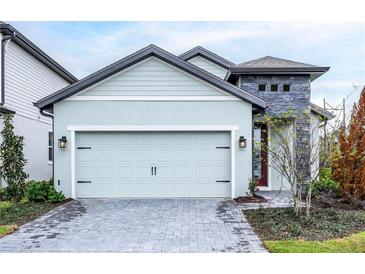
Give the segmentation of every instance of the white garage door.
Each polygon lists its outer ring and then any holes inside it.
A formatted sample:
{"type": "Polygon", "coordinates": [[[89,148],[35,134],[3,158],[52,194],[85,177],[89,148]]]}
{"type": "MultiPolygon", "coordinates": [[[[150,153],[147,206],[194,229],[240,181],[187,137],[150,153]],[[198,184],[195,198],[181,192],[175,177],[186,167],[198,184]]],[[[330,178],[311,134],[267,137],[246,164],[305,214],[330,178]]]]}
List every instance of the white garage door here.
{"type": "Polygon", "coordinates": [[[76,197],[230,197],[230,132],[172,132],[100,133],[84,132],[76,134],[76,197]]]}

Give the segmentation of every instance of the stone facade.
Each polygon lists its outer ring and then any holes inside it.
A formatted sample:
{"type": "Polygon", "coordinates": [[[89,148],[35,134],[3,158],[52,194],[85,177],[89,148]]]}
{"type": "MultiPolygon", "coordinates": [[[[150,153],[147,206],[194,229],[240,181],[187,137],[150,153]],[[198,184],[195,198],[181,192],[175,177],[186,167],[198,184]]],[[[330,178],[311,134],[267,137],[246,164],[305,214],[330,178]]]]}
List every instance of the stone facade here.
{"type": "Polygon", "coordinates": [[[300,169],[304,178],[308,178],[310,155],[310,117],[310,98],[311,92],[310,79],[309,75],[240,75],[240,87],[244,90],[264,99],[267,101],[268,106],[266,110],[269,115],[274,116],[290,111],[295,118],[295,122],[296,138],[295,145],[297,156],[299,160],[300,169]],[[271,84],[278,84],[278,92],[271,92],[271,84]],[[266,91],[259,91],[258,84],[266,84],[266,91]],[[283,84],[290,84],[290,91],[283,91],[283,84]]]}

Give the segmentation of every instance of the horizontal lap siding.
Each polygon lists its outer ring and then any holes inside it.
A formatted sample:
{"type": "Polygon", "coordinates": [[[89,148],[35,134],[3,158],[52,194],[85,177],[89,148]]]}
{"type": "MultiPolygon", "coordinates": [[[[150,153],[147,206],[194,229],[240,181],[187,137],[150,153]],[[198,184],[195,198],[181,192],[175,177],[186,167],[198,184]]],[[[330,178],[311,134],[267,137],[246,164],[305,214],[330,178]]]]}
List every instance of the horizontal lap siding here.
{"type": "Polygon", "coordinates": [[[27,52],[13,42],[10,42],[7,47],[5,56],[5,86],[6,102],[5,106],[15,111],[19,115],[49,123],[52,121],[47,117],[40,115],[39,109],[33,106],[33,103],[46,96],[57,91],[70,84],[54,72],[27,52]]]}
{"type": "Polygon", "coordinates": [[[198,56],[189,60],[188,62],[210,73],[222,79],[224,79],[227,72],[228,71],[224,68],[218,65],[213,63],[210,61],[199,56],[198,56]]]}
{"type": "Polygon", "coordinates": [[[151,58],[143,62],[142,62],[131,68],[107,79],[91,88],[79,94],[79,96],[228,96],[225,93],[207,85],[189,75],[186,74],[156,58],[151,58]]]}

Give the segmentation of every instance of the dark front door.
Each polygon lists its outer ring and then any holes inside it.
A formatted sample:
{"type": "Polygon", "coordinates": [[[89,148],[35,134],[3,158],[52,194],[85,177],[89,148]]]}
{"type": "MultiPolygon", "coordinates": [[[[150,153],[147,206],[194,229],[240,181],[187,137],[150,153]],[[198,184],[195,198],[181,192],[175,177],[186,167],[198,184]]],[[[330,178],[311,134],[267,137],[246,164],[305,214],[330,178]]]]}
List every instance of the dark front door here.
{"type": "Polygon", "coordinates": [[[254,131],[254,154],[253,152],[254,158],[253,162],[254,168],[254,176],[258,181],[258,186],[267,187],[268,185],[268,155],[267,151],[268,139],[267,124],[255,124],[254,131]]]}

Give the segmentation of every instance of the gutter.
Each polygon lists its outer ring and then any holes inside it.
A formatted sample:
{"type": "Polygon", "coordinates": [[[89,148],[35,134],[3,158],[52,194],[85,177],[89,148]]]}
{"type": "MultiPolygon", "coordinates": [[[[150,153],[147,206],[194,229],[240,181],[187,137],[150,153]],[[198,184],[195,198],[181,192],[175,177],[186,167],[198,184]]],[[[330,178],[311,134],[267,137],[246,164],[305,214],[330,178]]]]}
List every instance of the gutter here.
{"type": "Polygon", "coordinates": [[[1,83],[0,106],[3,106],[5,103],[5,47],[7,42],[8,42],[16,36],[16,34],[14,31],[11,35],[7,35],[2,38],[1,41],[1,69],[0,67],[1,73],[1,83]]]}

